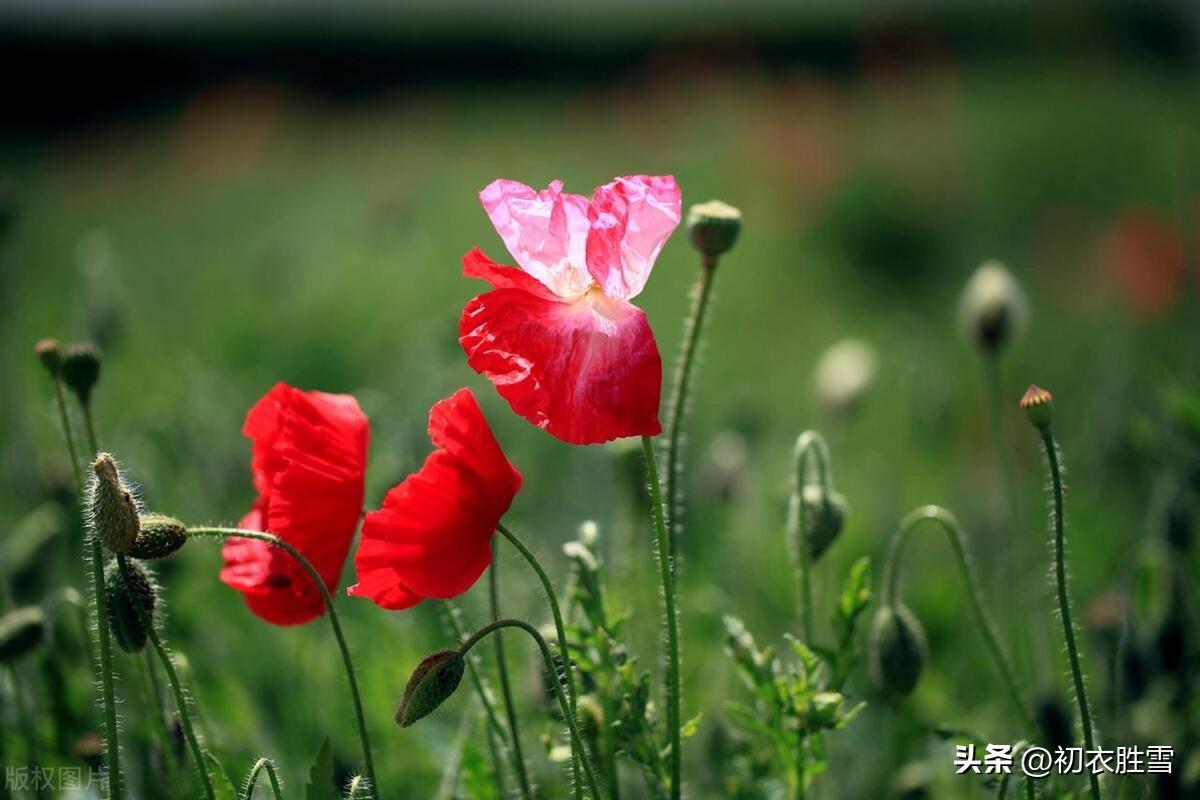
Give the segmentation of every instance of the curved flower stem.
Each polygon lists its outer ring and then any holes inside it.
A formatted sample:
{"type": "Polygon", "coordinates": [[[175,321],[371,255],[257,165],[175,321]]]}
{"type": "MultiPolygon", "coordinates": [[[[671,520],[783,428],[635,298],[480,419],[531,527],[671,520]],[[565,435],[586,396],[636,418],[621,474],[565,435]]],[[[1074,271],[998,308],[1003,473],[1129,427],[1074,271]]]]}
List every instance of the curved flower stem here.
{"type": "Polygon", "coordinates": [[[681,728],[681,683],[680,650],[676,601],[675,573],[657,466],[651,438],[643,435],[642,444],[647,467],[657,538],[657,554],[659,562],[667,625],[667,677],[666,698],[668,733],[671,752],[671,800],[680,800],[682,793],[681,728]]]}
{"type": "MultiPolygon", "coordinates": [[[[112,649],[104,581],[104,555],[100,542],[88,535],[87,543],[93,611],[96,618],[96,636],[99,656],[93,667],[99,672],[104,710],[104,732],[105,758],[109,800],[120,800],[123,796],[123,783],[120,768],[120,750],[112,660],[112,649]]],[[[55,373],[53,379],[62,428],[82,504],[85,496],[82,467],[79,461],[73,438],[61,376],[55,373]]]]}
{"type": "MultiPolygon", "coordinates": [[[[1065,534],[1064,499],[1059,452],[1049,425],[1038,428],[1050,473],[1053,499],[1054,551],[1056,585],[1060,614],[1085,743],[1087,751],[1093,751],[1096,745],[1086,688],[1075,635],[1065,562],[1065,534]]],[[[1099,779],[1095,772],[1088,770],[1092,800],[1099,800],[1101,793],[1099,779]]]]}
{"type": "MultiPolygon", "coordinates": [[[[556,669],[553,656],[545,640],[537,629],[528,623],[518,619],[502,619],[490,623],[474,633],[459,646],[459,653],[464,659],[474,645],[490,634],[507,627],[518,628],[528,633],[539,647],[548,671],[553,674],[556,669]]],[[[603,796],[600,792],[591,760],[584,748],[582,739],[575,716],[571,713],[564,690],[558,681],[553,681],[553,687],[562,713],[567,722],[573,749],[581,761],[589,790],[595,800],[602,800],[603,796]]]]}
{"type": "Polygon", "coordinates": [[[717,264],[717,258],[705,256],[703,260],[701,273],[692,292],[693,301],[690,315],[685,325],[685,338],[679,364],[674,376],[667,418],[667,442],[664,490],[670,508],[671,532],[671,556],[675,559],[677,542],[682,520],[682,497],[678,488],[679,454],[681,447],[682,425],[688,406],[691,380],[706,312],[709,302],[717,264]]]}
{"type": "Polygon", "coordinates": [[[251,800],[257,782],[261,772],[265,771],[270,782],[275,800],[282,800],[282,794],[275,768],[272,761],[265,757],[261,757],[253,766],[246,780],[243,795],[243,800],[251,800]]]}
{"type": "Polygon", "coordinates": [[[365,787],[363,775],[355,775],[351,781],[347,793],[347,800],[369,800],[369,790],[365,787]]]}
{"type": "MultiPolygon", "coordinates": [[[[517,757],[512,747],[508,732],[501,722],[490,692],[479,672],[475,658],[466,658],[467,670],[479,700],[484,710],[490,733],[489,742],[492,749],[497,787],[497,797],[504,797],[506,793],[503,778],[500,771],[500,763],[495,751],[495,744],[498,740],[506,751],[512,764],[515,773],[524,768],[515,761],[517,757]]],[[[443,618],[447,622],[454,636],[460,641],[467,639],[468,635],[462,624],[458,609],[450,599],[443,603],[443,618]]]]}
{"type": "MultiPolygon", "coordinates": [[[[568,701],[572,715],[576,715],[577,695],[569,647],[566,635],[564,620],[553,584],[535,556],[512,531],[502,523],[498,523],[497,529],[518,551],[530,565],[538,577],[546,594],[554,622],[562,664],[562,671],[553,670],[552,675],[566,684],[568,701]]],[[[578,757],[573,757],[572,765],[573,777],[577,797],[582,793],[579,771],[578,757]]],[[[499,617],[493,600],[493,618],[499,617]]],[[[496,641],[500,642],[500,634],[496,633],[496,641]]],[[[495,560],[491,568],[495,568],[495,560]]]]}
{"type": "MultiPolygon", "coordinates": [[[[517,716],[512,694],[501,632],[497,631],[494,638],[498,673],[506,712],[513,751],[513,761],[521,793],[525,800],[532,800],[532,791],[522,750],[517,716]]],[[[500,612],[498,588],[499,580],[495,553],[489,569],[489,590],[492,621],[500,620],[500,612]]]]}
{"type": "MultiPolygon", "coordinates": [[[[195,734],[187,702],[187,697],[182,687],[170,655],[158,636],[152,621],[147,614],[141,603],[135,601],[130,604],[135,608],[140,623],[147,633],[148,639],[157,654],[170,683],[175,699],[183,731],[190,748],[208,800],[215,800],[216,796],[204,753],[195,734]]],[[[124,554],[118,554],[117,558],[120,569],[127,583],[129,582],[128,563],[124,554]]]]}
{"type": "Polygon", "coordinates": [[[1018,687],[1014,671],[1002,647],[996,630],[986,612],[982,594],[972,568],[965,536],[955,516],[946,509],[933,505],[918,507],[905,517],[891,540],[886,564],[881,604],[888,606],[893,605],[897,596],[902,552],[908,537],[921,523],[927,520],[938,524],[947,534],[962,576],[975,621],[983,636],[997,668],[1003,679],[1014,710],[1027,733],[1032,736],[1036,729],[1030,713],[1018,687]]]}
{"type": "Polygon", "coordinates": [[[210,527],[198,527],[188,529],[188,536],[214,538],[224,540],[235,538],[255,539],[280,548],[288,553],[298,564],[304,568],[318,588],[325,603],[334,635],[338,643],[352,697],[363,755],[366,777],[373,792],[379,797],[379,791],[361,698],[351,656],[332,597],[319,573],[303,555],[287,542],[270,533],[232,528],[210,527]]]}
{"type": "Polygon", "coordinates": [[[824,439],[818,432],[809,430],[802,433],[797,439],[793,453],[793,471],[787,523],[787,534],[797,576],[797,602],[802,622],[805,644],[811,647],[814,641],[813,608],[811,570],[811,551],[807,540],[808,532],[802,496],[807,478],[807,464],[810,453],[815,461],[818,480],[826,497],[831,493],[828,447],[824,439]]]}

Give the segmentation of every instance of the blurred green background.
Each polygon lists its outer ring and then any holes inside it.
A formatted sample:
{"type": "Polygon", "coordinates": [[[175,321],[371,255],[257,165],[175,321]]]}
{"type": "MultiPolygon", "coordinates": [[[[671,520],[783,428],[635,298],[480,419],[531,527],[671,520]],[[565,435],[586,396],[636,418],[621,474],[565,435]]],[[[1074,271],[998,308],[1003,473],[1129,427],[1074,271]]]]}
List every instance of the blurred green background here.
{"type": "MultiPolygon", "coordinates": [[[[293,20],[278,37],[262,19],[204,26],[56,25],[43,16],[5,18],[8,73],[21,83],[0,140],[0,531],[23,531],[39,506],[54,533],[29,560],[6,565],[17,600],[31,603],[64,584],[84,588],[78,531],[49,383],[31,353],[37,338],[96,339],[107,354],[96,404],[100,437],[139,483],[147,506],[194,522],[235,522],[252,500],[243,414],[275,381],[356,395],[372,420],[368,505],[420,464],[430,447],[424,429],[429,405],[464,384],[473,388],[525,486],[507,520],[562,577],[562,545],[586,518],[599,522],[610,562],[623,570],[613,603],[634,608],[633,637],[643,665],[659,659],[651,524],[632,509],[621,447],[568,447],[521,421],[467,365],[455,338],[461,306],[486,287],[460,276],[459,257],[474,245],[507,262],[475,193],[501,175],[541,186],[556,177],[581,194],[621,173],[674,173],[689,204],[717,197],[743,209],[743,237],[721,265],[687,432],[689,514],[683,545],[686,716],[706,715],[686,757],[692,797],[719,796],[722,778],[706,747],[723,727],[722,704],[745,693],[722,652],[722,614],[741,615],[762,643],[797,630],[783,525],[791,448],[797,433],[814,426],[829,436],[836,483],[853,507],[847,530],[818,568],[818,619],[824,626],[840,576],[864,553],[879,577],[884,547],[900,516],[919,503],[944,503],[965,521],[988,597],[1025,682],[1041,696],[1066,697],[1057,624],[1051,613],[1042,475],[1036,441],[1015,403],[1031,381],[1053,390],[1068,473],[1072,573],[1080,617],[1098,595],[1161,594],[1163,507],[1197,481],[1200,132],[1194,10],[1166,3],[1140,15],[1071,5],[1023,6],[1001,17],[903,7],[886,12],[762,10],[744,17],[721,5],[695,17],[682,5],[603,20],[568,13],[462,24],[432,9],[322,26],[293,20]],[[1004,446],[1016,484],[1007,504],[988,420],[983,364],[958,327],[956,301],[967,276],[985,259],[1002,259],[1027,290],[1031,324],[1003,359],[1004,446]],[[851,414],[827,410],[814,392],[813,365],[830,345],[850,335],[869,341],[879,356],[874,384],[851,414]]],[[[219,548],[195,543],[160,569],[169,611],[165,637],[187,656],[207,741],[237,775],[260,754],[273,755],[296,788],[326,733],[344,770],[358,753],[340,664],[325,622],[281,630],[256,619],[218,578],[219,548]]],[[[933,657],[914,697],[895,705],[857,674],[850,689],[871,707],[835,741],[823,797],[883,797],[905,764],[925,762],[938,796],[984,796],[983,784],[953,780],[952,746],[927,732],[936,724],[981,731],[997,742],[1017,737],[944,541],[917,536],[905,566],[907,602],[925,623],[933,657]]],[[[464,709],[461,697],[421,727],[401,731],[390,720],[405,680],[421,656],[450,642],[431,606],[394,614],[344,597],[340,603],[365,690],[381,779],[392,797],[432,797],[464,709]]],[[[640,303],[670,365],[699,259],[681,232],[665,248],[640,303]]],[[[1101,724],[1122,740],[1178,741],[1197,746],[1166,711],[1112,712],[1099,701],[1101,724]]],[[[503,550],[507,610],[544,624],[548,615],[524,565],[503,550]]],[[[87,673],[80,662],[60,666],[78,707],[72,716],[41,719],[47,738],[90,731],[87,673]]],[[[525,732],[549,797],[562,770],[539,757],[535,736],[552,727],[531,711],[525,732]]],[[[1085,637],[1096,692],[1111,684],[1097,639],[1085,637]]],[[[521,648],[521,695],[532,708],[539,676],[521,648]]],[[[485,619],[480,586],[463,600],[469,623],[485,619]]],[[[124,681],[127,716],[140,708],[134,681],[124,681]]]]}

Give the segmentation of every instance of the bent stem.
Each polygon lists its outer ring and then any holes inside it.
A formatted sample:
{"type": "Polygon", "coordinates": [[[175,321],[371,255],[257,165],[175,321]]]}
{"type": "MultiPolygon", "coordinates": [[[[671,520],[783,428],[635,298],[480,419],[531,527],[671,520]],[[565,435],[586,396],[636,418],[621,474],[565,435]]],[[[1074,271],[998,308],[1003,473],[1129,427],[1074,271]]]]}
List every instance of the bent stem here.
{"type": "Polygon", "coordinates": [[[909,535],[924,521],[936,522],[947,535],[960,571],[976,623],[982,634],[995,664],[1004,681],[1010,701],[1021,723],[1029,735],[1035,735],[1035,725],[1018,687],[1014,671],[1002,646],[997,632],[985,610],[983,596],[972,568],[965,535],[955,516],[945,508],[929,504],[916,509],[905,516],[891,540],[885,571],[883,593],[880,602],[885,606],[892,606],[897,598],[902,552],[909,535]]]}
{"type": "MultiPolygon", "coordinates": [[[[1086,688],[1077,645],[1067,578],[1065,559],[1065,535],[1064,498],[1061,474],[1060,455],[1050,427],[1046,425],[1039,428],[1042,443],[1050,474],[1053,500],[1052,512],[1054,531],[1055,578],[1060,614],[1085,744],[1088,751],[1093,751],[1096,745],[1086,688]]],[[[1093,771],[1088,770],[1092,800],[1099,800],[1101,793],[1098,775],[1093,771]]]]}
{"type": "MultiPolygon", "coordinates": [[[[501,690],[506,712],[513,751],[513,761],[522,796],[527,800],[532,800],[532,791],[522,750],[517,716],[512,694],[501,632],[497,631],[494,638],[494,642],[501,690]]],[[[489,570],[489,587],[492,621],[500,620],[498,588],[499,579],[495,554],[489,570]]],[[[579,786],[576,791],[582,791],[579,786]]]]}
{"type": "MultiPolygon", "coordinates": [[[[208,800],[217,800],[203,751],[195,734],[190,713],[187,706],[187,697],[183,689],[170,654],[162,643],[152,622],[141,603],[136,600],[130,604],[135,608],[140,623],[145,630],[152,646],[157,654],[170,683],[175,699],[183,731],[190,748],[208,800]]],[[[126,584],[130,582],[128,563],[124,554],[117,554],[117,560],[126,584]]]]}
{"type": "MultiPolygon", "coordinates": [[[[96,619],[96,635],[99,657],[92,665],[100,674],[101,691],[104,709],[104,745],[109,800],[120,800],[123,796],[123,785],[120,767],[120,750],[112,660],[111,632],[109,628],[104,576],[104,555],[100,542],[88,534],[86,544],[89,566],[89,580],[92,590],[92,609],[96,619]]],[[[82,469],[75,446],[61,376],[56,372],[53,376],[56,398],[65,439],[82,504],[85,495],[82,469]]]]}
{"type": "Polygon", "coordinates": [[[255,787],[260,775],[263,771],[267,773],[275,800],[282,800],[282,794],[275,768],[273,762],[265,757],[261,757],[253,766],[246,780],[243,795],[243,800],[251,800],[255,787]]]}
{"type": "Polygon", "coordinates": [[[829,465],[830,459],[827,445],[824,439],[818,432],[809,430],[802,433],[797,439],[793,453],[793,471],[787,523],[787,536],[797,577],[797,600],[806,645],[812,646],[814,640],[813,609],[811,570],[811,553],[808,542],[808,526],[803,505],[803,491],[807,481],[807,467],[810,454],[815,462],[818,481],[822,488],[822,495],[828,499],[832,491],[829,465]]]}
{"type": "Polygon", "coordinates": [[[378,797],[379,789],[376,779],[370,743],[361,698],[350,652],[330,593],[319,573],[305,557],[287,542],[270,533],[232,528],[205,527],[188,529],[189,537],[204,537],[226,540],[234,538],[257,539],[284,550],[307,572],[320,591],[329,615],[331,626],[339,647],[351,693],[364,760],[366,776],[371,789],[378,797]]]}
{"type": "Polygon", "coordinates": [[[671,800],[680,800],[682,776],[681,757],[681,733],[680,729],[681,687],[680,652],[676,598],[675,573],[658,472],[651,437],[642,436],[642,445],[647,467],[657,538],[657,556],[659,562],[667,625],[667,665],[668,675],[666,691],[667,719],[671,761],[671,800]]]}
{"type": "MultiPolygon", "coordinates": [[[[553,656],[545,640],[537,629],[528,623],[518,619],[502,619],[490,623],[474,633],[460,645],[458,652],[464,658],[477,643],[488,635],[505,628],[519,628],[532,637],[540,650],[546,667],[551,674],[555,673],[555,665],[553,656]]],[[[591,760],[584,748],[582,739],[575,716],[571,713],[567,698],[560,682],[554,681],[553,686],[561,711],[567,722],[572,744],[572,749],[582,764],[589,790],[595,800],[602,800],[603,796],[600,792],[591,760]]]]}
{"type": "Polygon", "coordinates": [[[678,487],[679,453],[681,446],[683,419],[688,408],[691,380],[706,312],[709,302],[717,264],[717,258],[704,256],[701,273],[692,292],[693,301],[690,315],[685,324],[685,336],[679,364],[674,376],[667,418],[667,441],[664,492],[670,507],[671,533],[671,556],[675,558],[678,535],[681,531],[682,511],[682,497],[678,487]]]}
{"type": "MultiPolygon", "coordinates": [[[[534,555],[517,536],[502,523],[497,523],[497,529],[518,551],[530,565],[538,577],[546,594],[552,615],[559,647],[562,669],[550,671],[555,680],[565,682],[570,710],[573,716],[576,714],[577,696],[569,647],[566,635],[564,620],[554,587],[547,574],[534,555]]],[[[572,766],[574,783],[578,797],[581,792],[578,758],[573,758],[572,766]]],[[[496,606],[493,604],[493,620],[497,619],[496,606]]],[[[496,633],[496,640],[500,642],[500,634],[496,633]]],[[[492,567],[494,571],[495,565],[494,558],[492,567]]]]}

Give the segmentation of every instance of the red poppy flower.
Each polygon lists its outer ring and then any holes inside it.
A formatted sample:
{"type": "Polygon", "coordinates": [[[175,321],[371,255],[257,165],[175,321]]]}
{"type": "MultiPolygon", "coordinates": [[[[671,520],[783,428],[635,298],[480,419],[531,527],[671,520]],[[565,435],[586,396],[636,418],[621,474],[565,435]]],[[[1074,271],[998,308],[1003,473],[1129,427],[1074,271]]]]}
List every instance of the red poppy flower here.
{"type": "Polygon", "coordinates": [[[522,475],[507,461],[470,390],[463,388],[450,397],[437,403],[430,412],[429,434],[437,449],[429,455],[421,469],[387,492],[381,509],[367,514],[355,560],[358,583],[347,590],[350,595],[366,597],[385,608],[395,610],[409,608],[428,598],[451,598],[468,590],[492,562],[491,537],[522,483],[522,475]]]}
{"type": "MultiPolygon", "coordinates": [[[[240,524],[243,529],[271,532],[288,542],[312,563],[331,592],[335,589],[362,511],[364,476],[369,438],[369,422],[352,396],[301,391],[279,382],[249,411],[242,433],[252,440],[252,469],[259,498],[240,524]]],[[[276,625],[302,624],[323,615],[325,609],[322,595],[310,576],[288,553],[257,540],[233,539],[224,544],[221,580],[242,593],[252,612],[276,625]]]]}
{"type": "Polygon", "coordinates": [[[460,340],[472,368],[490,379],[516,413],[560,439],[575,444],[599,443],[622,437],[660,434],[661,357],[644,312],[629,302],[643,289],[658,253],[680,221],[681,195],[674,178],[668,176],[624,176],[596,189],[591,200],[562,192],[562,183],[556,180],[540,193],[516,181],[496,180],[480,193],[482,204],[520,269],[498,265],[476,248],[463,258],[465,276],[487,280],[495,289],[473,299],[465,308],[460,323],[460,340]]]}

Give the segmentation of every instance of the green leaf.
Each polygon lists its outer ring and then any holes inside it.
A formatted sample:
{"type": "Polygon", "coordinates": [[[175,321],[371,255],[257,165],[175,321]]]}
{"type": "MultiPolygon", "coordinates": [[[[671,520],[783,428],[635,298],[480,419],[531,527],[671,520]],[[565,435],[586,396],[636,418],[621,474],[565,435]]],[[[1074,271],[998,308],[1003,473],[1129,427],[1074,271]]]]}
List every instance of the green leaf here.
{"type": "Polygon", "coordinates": [[[870,558],[863,556],[851,568],[838,601],[834,621],[834,628],[840,642],[845,643],[852,638],[856,620],[869,604],[871,596],[870,571],[870,558]]]}
{"type": "Polygon", "coordinates": [[[214,754],[205,749],[204,754],[207,770],[209,774],[217,800],[237,800],[238,796],[235,786],[227,771],[214,754]]]}
{"type": "Polygon", "coordinates": [[[334,774],[333,750],[330,741],[327,736],[318,751],[309,772],[308,779],[305,788],[305,800],[338,800],[338,792],[334,774]]]}
{"type": "Polygon", "coordinates": [[[702,712],[697,714],[685,723],[681,731],[682,738],[688,738],[692,737],[698,732],[703,714],[702,712]]]}

